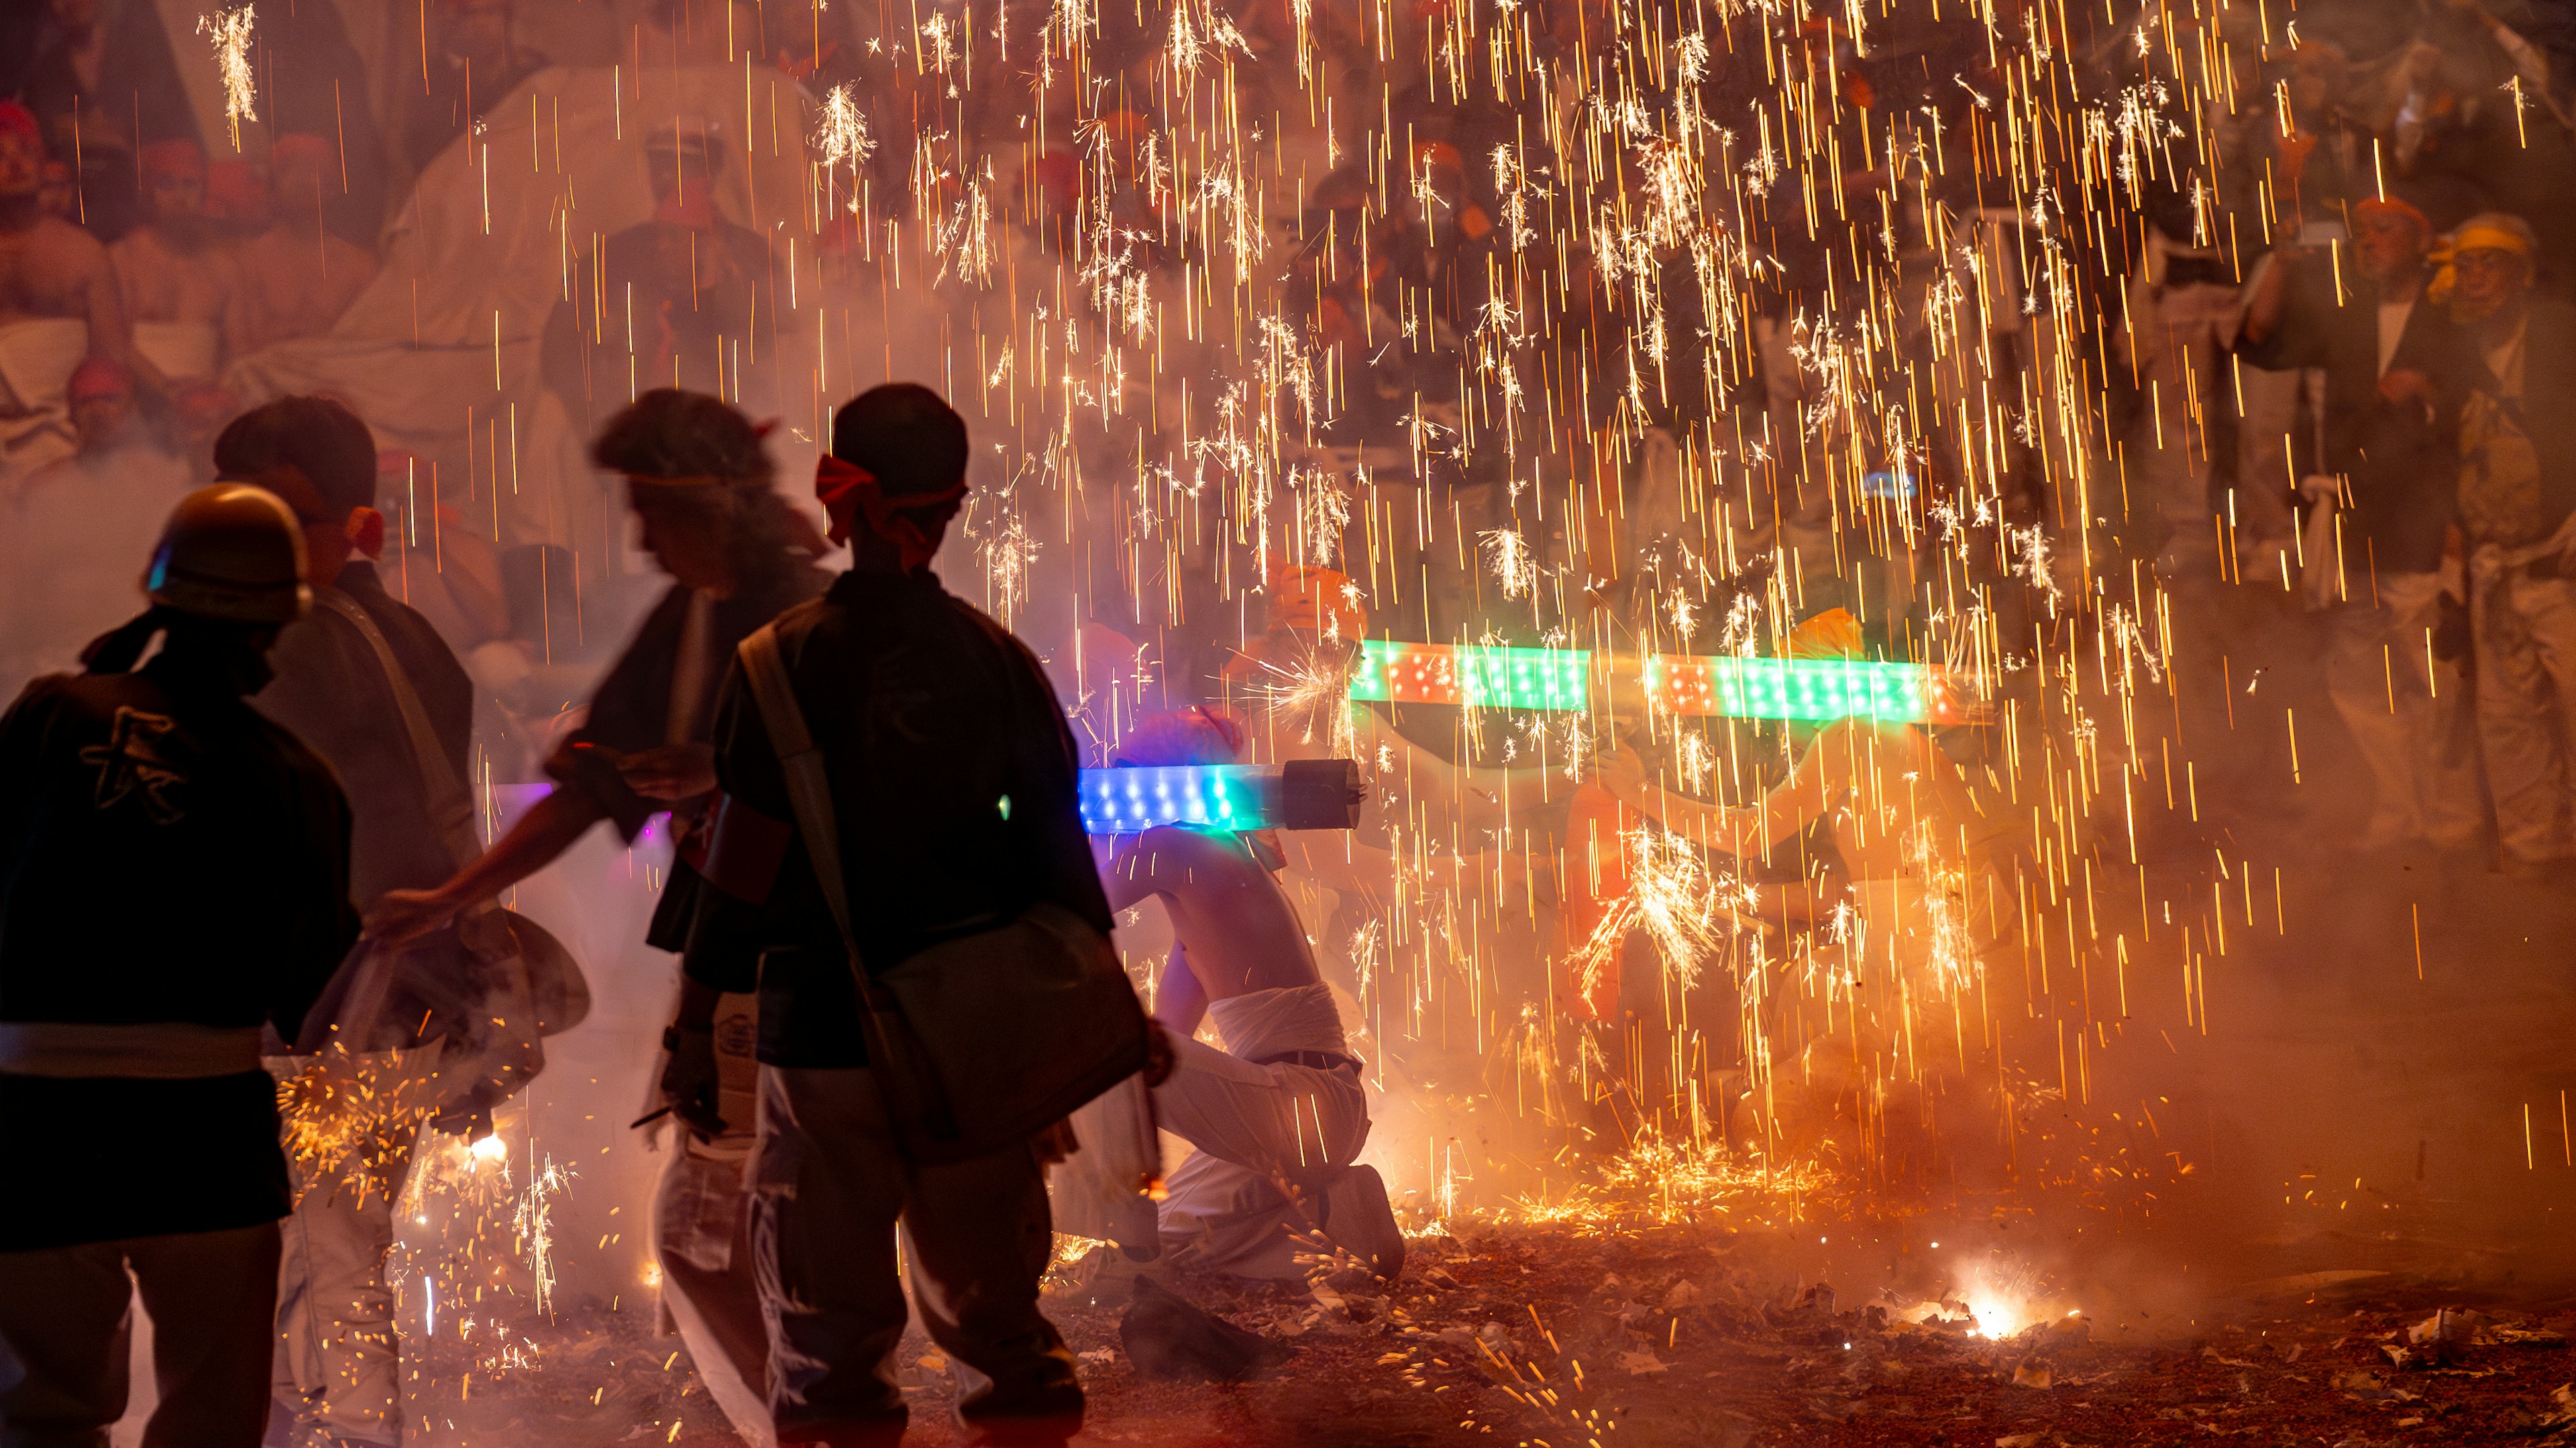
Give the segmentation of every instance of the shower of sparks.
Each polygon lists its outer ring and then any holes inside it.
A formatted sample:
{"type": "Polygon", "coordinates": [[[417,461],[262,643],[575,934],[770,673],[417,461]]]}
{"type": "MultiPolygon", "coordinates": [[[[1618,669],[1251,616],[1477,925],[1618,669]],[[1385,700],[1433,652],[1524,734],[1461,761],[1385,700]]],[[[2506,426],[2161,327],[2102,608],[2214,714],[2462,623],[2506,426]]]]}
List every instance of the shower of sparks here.
{"type": "Polygon", "coordinates": [[[225,112],[234,151],[241,150],[241,125],[244,120],[257,121],[254,73],[248,56],[254,29],[254,5],[245,4],[235,9],[223,9],[198,17],[197,32],[208,39],[214,51],[225,96],[225,112]]]}

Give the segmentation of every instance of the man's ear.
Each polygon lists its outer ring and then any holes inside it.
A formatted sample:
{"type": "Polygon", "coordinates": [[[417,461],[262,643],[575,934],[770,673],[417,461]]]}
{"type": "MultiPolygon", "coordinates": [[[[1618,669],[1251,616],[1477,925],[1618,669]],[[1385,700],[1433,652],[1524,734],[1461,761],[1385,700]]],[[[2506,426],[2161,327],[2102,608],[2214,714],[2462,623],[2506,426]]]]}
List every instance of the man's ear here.
{"type": "Polygon", "coordinates": [[[386,520],[383,514],[375,508],[362,506],[351,511],[346,526],[346,536],[356,552],[372,561],[380,558],[386,535],[386,520]]]}

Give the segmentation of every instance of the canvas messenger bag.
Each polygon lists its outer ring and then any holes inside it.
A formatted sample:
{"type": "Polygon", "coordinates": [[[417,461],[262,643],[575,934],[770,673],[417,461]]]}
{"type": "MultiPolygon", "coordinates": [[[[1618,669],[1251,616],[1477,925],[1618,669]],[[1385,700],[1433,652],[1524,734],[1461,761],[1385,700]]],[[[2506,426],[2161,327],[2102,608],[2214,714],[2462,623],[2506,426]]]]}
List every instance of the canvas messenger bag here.
{"type": "Polygon", "coordinates": [[[869,1057],[898,1139],[911,1160],[924,1165],[966,1160],[1013,1146],[1062,1119],[1146,1065],[1147,1027],[1141,1004],[1109,941],[1080,917],[1051,903],[1036,903],[1001,925],[953,938],[872,972],[858,954],[840,857],[838,828],[823,756],[812,738],[771,624],[748,636],[739,649],[749,684],[785,777],[800,835],[843,942],[866,1026],[869,1057]]]}

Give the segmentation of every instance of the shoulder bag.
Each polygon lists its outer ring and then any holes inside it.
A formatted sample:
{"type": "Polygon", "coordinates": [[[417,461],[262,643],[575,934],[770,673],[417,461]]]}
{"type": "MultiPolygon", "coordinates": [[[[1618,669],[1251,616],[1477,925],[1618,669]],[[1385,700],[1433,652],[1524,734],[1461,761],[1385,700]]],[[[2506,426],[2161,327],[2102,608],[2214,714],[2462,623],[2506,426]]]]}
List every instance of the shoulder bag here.
{"type": "Polygon", "coordinates": [[[825,759],[811,735],[771,624],[746,637],[739,651],[751,689],[783,771],[801,837],[842,941],[867,1035],[869,1058],[899,1143],[917,1165],[953,1162],[990,1154],[1034,1137],[1144,1067],[1148,1051],[1144,1010],[1109,941],[1081,918],[1051,903],[1038,902],[1004,924],[947,940],[872,973],[857,951],[825,759]]]}

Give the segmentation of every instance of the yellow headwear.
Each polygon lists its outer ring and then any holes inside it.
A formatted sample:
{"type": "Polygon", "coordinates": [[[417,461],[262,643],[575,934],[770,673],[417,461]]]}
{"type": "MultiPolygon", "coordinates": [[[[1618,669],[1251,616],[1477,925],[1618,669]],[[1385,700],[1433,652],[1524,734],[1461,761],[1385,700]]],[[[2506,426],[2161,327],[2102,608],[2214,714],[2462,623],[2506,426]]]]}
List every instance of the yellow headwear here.
{"type": "Polygon", "coordinates": [[[2428,256],[2428,263],[2435,269],[2426,289],[2426,299],[2437,305],[2447,305],[2456,286],[2456,257],[2463,252],[2477,250],[2505,250],[2528,259],[2533,255],[2530,242],[2516,231],[2472,220],[2453,233],[2446,243],[2436,246],[2428,256]]]}
{"type": "Polygon", "coordinates": [[[1793,657],[1815,658],[1830,657],[1857,657],[1865,652],[1866,646],[1860,623],[1844,608],[1834,608],[1809,618],[1792,629],[1787,639],[1787,653],[1793,657]]]}

